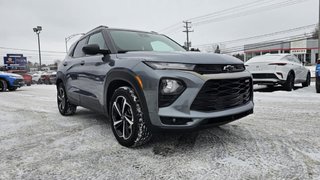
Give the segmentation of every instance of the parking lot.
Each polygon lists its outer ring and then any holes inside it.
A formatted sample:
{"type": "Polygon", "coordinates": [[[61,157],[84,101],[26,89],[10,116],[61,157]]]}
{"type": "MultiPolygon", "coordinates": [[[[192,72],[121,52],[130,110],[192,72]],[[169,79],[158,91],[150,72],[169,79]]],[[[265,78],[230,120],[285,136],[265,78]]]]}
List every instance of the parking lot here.
{"type": "Polygon", "coordinates": [[[8,92],[0,93],[0,179],[139,179],[143,178],[152,179],[282,179],[320,179],[320,95],[315,93],[314,82],[310,87],[304,88],[296,87],[295,91],[289,92],[283,91],[279,88],[269,89],[258,87],[254,94],[255,110],[254,114],[232,123],[219,127],[206,129],[196,132],[181,134],[157,134],[150,143],[142,147],[130,149],[119,145],[114,137],[109,123],[105,117],[80,107],[75,115],[70,117],[64,117],[59,114],[56,103],[56,90],[54,85],[35,85],[28,87],[23,87],[14,92],[8,92]]]}

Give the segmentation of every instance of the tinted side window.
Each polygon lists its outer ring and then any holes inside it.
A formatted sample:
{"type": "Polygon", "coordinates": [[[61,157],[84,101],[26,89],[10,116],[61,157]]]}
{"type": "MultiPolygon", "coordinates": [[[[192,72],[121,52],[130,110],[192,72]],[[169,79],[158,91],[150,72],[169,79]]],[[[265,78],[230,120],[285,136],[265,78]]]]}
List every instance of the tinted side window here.
{"type": "Polygon", "coordinates": [[[293,56],[293,61],[297,63],[300,63],[300,60],[295,56],[293,56]]]}
{"type": "Polygon", "coordinates": [[[74,51],[73,56],[73,57],[78,58],[76,57],[81,57],[85,56],[84,52],[82,50],[83,46],[85,46],[87,38],[85,38],[80,41],[78,43],[74,51]]]}
{"type": "Polygon", "coordinates": [[[287,56],[286,59],[291,62],[293,62],[293,58],[291,56],[287,56]]]}
{"type": "Polygon", "coordinates": [[[98,44],[101,50],[102,49],[107,49],[105,41],[103,37],[103,34],[100,32],[101,33],[97,33],[90,36],[89,39],[88,44],[98,44]]]}

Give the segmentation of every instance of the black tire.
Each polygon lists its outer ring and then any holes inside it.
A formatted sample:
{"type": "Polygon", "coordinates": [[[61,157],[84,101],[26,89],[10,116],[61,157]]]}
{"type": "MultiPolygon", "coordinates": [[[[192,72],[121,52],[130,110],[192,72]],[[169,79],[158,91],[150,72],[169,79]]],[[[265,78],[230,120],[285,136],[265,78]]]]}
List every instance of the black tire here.
{"type": "Polygon", "coordinates": [[[28,85],[26,86],[31,86],[31,82],[30,82],[26,84],[28,85]]]}
{"type": "Polygon", "coordinates": [[[5,92],[7,90],[8,86],[6,81],[2,79],[0,79],[0,92],[5,92]]]}
{"type": "Polygon", "coordinates": [[[63,83],[60,83],[57,90],[57,102],[59,111],[61,115],[65,116],[69,116],[75,114],[77,106],[70,103],[67,96],[63,83]]]}
{"type": "Polygon", "coordinates": [[[308,87],[310,85],[311,79],[310,73],[308,73],[306,79],[306,81],[302,83],[303,88],[304,87],[308,87]]]}
{"type": "Polygon", "coordinates": [[[11,91],[16,91],[17,89],[17,87],[9,87],[8,90],[11,91]]]}
{"type": "Polygon", "coordinates": [[[138,97],[135,93],[133,89],[129,87],[121,87],[116,89],[111,99],[109,107],[109,114],[112,130],[118,142],[122,145],[126,147],[136,147],[142,145],[146,143],[151,139],[152,135],[147,126],[145,121],[143,117],[143,110],[141,104],[138,97]]]}
{"type": "Polygon", "coordinates": [[[316,92],[319,93],[320,93],[320,77],[316,78],[316,92]]]}
{"type": "Polygon", "coordinates": [[[293,73],[289,73],[289,76],[288,74],[287,79],[283,86],[286,91],[292,91],[292,90],[294,86],[294,77],[293,73]]]}

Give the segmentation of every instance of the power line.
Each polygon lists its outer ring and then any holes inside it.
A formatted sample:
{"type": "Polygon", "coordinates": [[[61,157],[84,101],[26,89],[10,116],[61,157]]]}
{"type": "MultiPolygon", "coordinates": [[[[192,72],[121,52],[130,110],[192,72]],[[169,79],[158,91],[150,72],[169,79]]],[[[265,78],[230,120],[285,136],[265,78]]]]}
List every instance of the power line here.
{"type": "Polygon", "coordinates": [[[282,38],[275,39],[267,41],[258,42],[253,44],[247,45],[250,46],[245,48],[244,45],[231,47],[226,49],[224,49],[222,53],[225,54],[237,52],[241,51],[252,50],[260,48],[272,46],[282,44],[293,42],[295,42],[307,39],[312,38],[312,33],[307,33],[309,34],[301,34],[299,35],[282,38]]]}
{"type": "MultiPolygon", "coordinates": [[[[201,18],[213,15],[218,15],[229,11],[237,8],[242,8],[247,6],[250,5],[260,2],[260,3],[264,3],[262,2],[266,0],[259,0],[257,1],[256,1],[240,5],[232,7],[233,8],[226,9],[219,11],[204,15],[192,18],[187,19],[190,21],[194,21],[193,20],[195,21],[201,18]]],[[[180,28],[180,23],[176,23],[174,24],[169,26],[163,29],[159,30],[161,32],[179,28],[180,28]]],[[[275,1],[273,0],[272,0],[270,1],[275,1]]]]}
{"type": "Polygon", "coordinates": [[[289,33],[303,30],[308,29],[315,28],[317,24],[311,24],[309,25],[303,26],[290,29],[274,32],[260,35],[249,37],[243,38],[232,40],[218,42],[214,43],[210,43],[198,45],[195,45],[195,47],[200,47],[213,45],[224,44],[229,44],[242,42],[246,41],[251,40],[262,38],[273,36],[279,35],[281,34],[285,34],[289,33]]]}
{"type": "MultiPolygon", "coordinates": [[[[285,7],[290,6],[307,1],[309,0],[286,0],[281,2],[277,1],[276,3],[268,4],[266,4],[272,2],[275,0],[268,1],[262,0],[260,1],[256,1],[236,6],[226,9],[208,14],[188,19],[189,21],[193,21],[194,26],[198,26],[209,23],[223,21],[229,19],[236,18],[253,14],[261,12],[266,11],[272,10],[285,7]]],[[[159,31],[164,32],[162,31],[170,32],[175,31],[179,28],[178,23],[175,24],[170,26],[159,31]]]]}
{"type": "Polygon", "coordinates": [[[262,12],[276,9],[290,6],[307,1],[309,0],[286,0],[288,1],[280,2],[274,4],[258,7],[254,9],[251,9],[244,11],[237,12],[226,15],[219,17],[213,17],[207,20],[197,21],[199,22],[194,22],[194,26],[197,26],[206,24],[214,22],[218,22],[223,21],[234,18],[237,18],[262,12]]]}
{"type": "MultiPolygon", "coordinates": [[[[27,51],[34,52],[38,52],[38,50],[26,49],[13,48],[7,47],[0,47],[0,49],[11,50],[27,51]]],[[[43,52],[50,53],[54,53],[65,54],[65,52],[57,51],[40,51],[43,52]]]]}
{"type": "Polygon", "coordinates": [[[188,19],[188,20],[193,21],[198,21],[203,20],[207,18],[213,17],[220,16],[227,13],[234,13],[236,11],[243,10],[241,9],[246,9],[252,7],[250,8],[257,6],[261,6],[262,4],[269,3],[276,0],[265,1],[267,0],[259,0],[252,2],[243,4],[226,9],[219,11],[215,12],[200,16],[188,19]]]}

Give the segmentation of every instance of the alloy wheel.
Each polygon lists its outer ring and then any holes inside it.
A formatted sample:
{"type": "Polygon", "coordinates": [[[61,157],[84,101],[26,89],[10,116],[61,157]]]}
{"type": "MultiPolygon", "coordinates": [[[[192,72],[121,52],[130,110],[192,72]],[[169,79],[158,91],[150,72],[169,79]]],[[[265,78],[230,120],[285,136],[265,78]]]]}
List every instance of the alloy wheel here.
{"type": "Polygon", "coordinates": [[[111,113],[112,117],[112,121],[114,129],[116,132],[117,136],[126,140],[130,138],[133,132],[134,117],[131,105],[128,103],[127,99],[123,96],[118,96],[115,100],[112,105],[111,113]]]}
{"type": "Polygon", "coordinates": [[[57,97],[58,103],[58,107],[60,111],[64,111],[66,103],[65,100],[65,92],[63,88],[61,87],[60,86],[57,97]]]}

